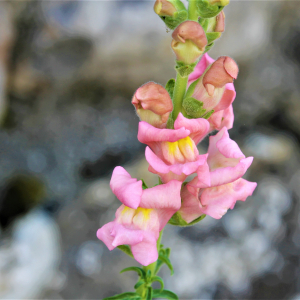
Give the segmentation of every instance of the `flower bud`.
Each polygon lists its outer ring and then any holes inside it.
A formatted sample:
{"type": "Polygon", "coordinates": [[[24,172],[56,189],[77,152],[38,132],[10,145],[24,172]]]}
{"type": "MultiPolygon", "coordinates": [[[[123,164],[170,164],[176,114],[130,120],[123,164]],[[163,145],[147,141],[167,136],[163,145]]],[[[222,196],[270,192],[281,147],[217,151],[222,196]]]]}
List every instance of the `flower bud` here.
{"type": "Polygon", "coordinates": [[[154,9],[155,13],[159,15],[166,25],[168,27],[173,30],[181,23],[186,20],[187,20],[188,16],[187,10],[186,9],[183,3],[179,0],[156,0],[155,4],[154,5],[154,9]]]}
{"type": "Polygon", "coordinates": [[[205,32],[199,23],[194,21],[186,21],[177,26],[172,35],[173,40],[171,45],[174,52],[178,61],[182,61],[186,64],[192,64],[201,56],[204,51],[207,44],[207,40],[205,32]]]}
{"type": "Polygon", "coordinates": [[[224,32],[225,28],[225,14],[222,10],[216,17],[216,24],[214,30],[214,32],[224,32]]]}
{"type": "Polygon", "coordinates": [[[154,12],[160,16],[173,16],[176,11],[177,11],[174,5],[170,2],[166,0],[156,0],[154,7],[154,12]]]}
{"type": "Polygon", "coordinates": [[[233,83],[233,79],[236,79],[238,74],[238,67],[234,60],[229,57],[224,56],[219,58],[209,66],[208,66],[206,70],[201,76],[201,77],[191,84],[187,93],[191,95],[194,98],[203,103],[202,108],[208,112],[212,110],[216,111],[223,110],[229,107],[234,99],[235,95],[234,87],[228,86],[233,83]]]}
{"type": "Polygon", "coordinates": [[[238,67],[234,60],[229,57],[224,57],[224,56],[219,58],[214,62],[210,68],[205,74],[202,82],[209,96],[213,96],[215,88],[220,88],[224,87],[226,83],[232,83],[234,78],[235,79],[236,79],[238,74],[238,67]]]}
{"type": "Polygon", "coordinates": [[[135,93],[132,99],[132,103],[135,107],[137,113],[142,121],[145,121],[150,124],[156,127],[160,128],[164,126],[168,119],[170,113],[173,109],[173,104],[168,92],[165,88],[158,84],[153,82],[149,82],[140,87],[135,93]]]}

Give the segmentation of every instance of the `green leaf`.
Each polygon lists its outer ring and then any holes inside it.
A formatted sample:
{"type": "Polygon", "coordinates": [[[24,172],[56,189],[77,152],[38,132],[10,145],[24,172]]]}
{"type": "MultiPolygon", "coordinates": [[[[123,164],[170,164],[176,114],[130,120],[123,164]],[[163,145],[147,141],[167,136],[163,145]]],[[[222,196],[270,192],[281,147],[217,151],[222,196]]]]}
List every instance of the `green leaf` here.
{"type": "Polygon", "coordinates": [[[153,291],[152,287],[148,287],[146,296],[146,300],[152,300],[153,296],[153,291]]]}
{"type": "Polygon", "coordinates": [[[171,272],[171,275],[175,274],[174,273],[173,267],[171,263],[171,262],[168,257],[160,255],[159,257],[159,261],[160,260],[167,265],[171,272]]]}
{"type": "Polygon", "coordinates": [[[210,111],[203,116],[201,117],[207,119],[214,113],[214,110],[212,110],[210,111]]]}
{"type": "Polygon", "coordinates": [[[142,189],[144,190],[148,188],[148,187],[143,179],[141,179],[142,181],[142,189]]]}
{"type": "MultiPolygon", "coordinates": [[[[208,0],[196,0],[197,2],[197,7],[198,13],[201,18],[211,18],[216,16],[221,12],[224,7],[225,6],[217,5],[221,3],[221,0],[220,3],[213,4],[211,5],[208,0]]],[[[223,2],[225,2],[224,0],[223,2]]],[[[226,3],[225,5],[227,5],[226,3]]]]}
{"type": "Polygon", "coordinates": [[[175,79],[173,78],[171,79],[167,82],[167,83],[165,87],[169,94],[172,100],[173,98],[173,93],[175,85],[175,79]]]}
{"type": "Polygon", "coordinates": [[[165,251],[167,257],[169,257],[171,249],[170,248],[166,248],[165,251]]]}
{"type": "Polygon", "coordinates": [[[164,288],[164,283],[162,278],[158,276],[154,276],[153,278],[152,276],[151,282],[155,282],[156,281],[160,283],[161,287],[161,292],[164,288]]]}
{"type": "Polygon", "coordinates": [[[206,110],[207,109],[203,109],[203,102],[200,101],[192,97],[188,97],[183,100],[183,102],[182,106],[187,114],[189,116],[193,118],[199,118],[203,116],[205,114],[206,110]]]}
{"type": "Polygon", "coordinates": [[[181,77],[186,77],[190,75],[193,71],[195,66],[196,66],[197,62],[193,63],[188,65],[181,61],[177,61],[176,64],[175,68],[177,72],[178,72],[181,77]]]}
{"type": "Polygon", "coordinates": [[[213,46],[214,45],[214,41],[213,43],[209,44],[205,47],[205,49],[204,53],[208,52],[213,46]]]}
{"type": "Polygon", "coordinates": [[[159,185],[163,184],[163,183],[160,177],[158,178],[159,182],[159,185]]]}
{"type": "Polygon", "coordinates": [[[174,300],[179,300],[178,296],[174,293],[168,290],[165,290],[161,291],[158,289],[154,289],[153,292],[153,298],[158,298],[174,300]]]}
{"type": "Polygon", "coordinates": [[[135,284],[134,288],[137,289],[142,285],[145,284],[145,281],[142,279],[140,280],[135,284]]]}
{"type": "Polygon", "coordinates": [[[147,282],[151,281],[152,273],[151,275],[151,270],[147,270],[146,276],[146,280],[147,282]]]}
{"type": "Polygon", "coordinates": [[[202,27],[205,32],[206,32],[209,24],[209,20],[204,18],[200,18],[198,22],[199,22],[199,23],[202,27]]]}
{"type": "Polygon", "coordinates": [[[129,246],[127,245],[120,245],[116,247],[131,257],[134,258],[131,250],[129,246]]]}
{"type": "Polygon", "coordinates": [[[176,212],[170,219],[168,223],[175,226],[179,226],[184,227],[193,225],[197,223],[203,219],[207,215],[202,215],[196,219],[189,223],[188,223],[181,217],[180,213],[176,212]]]}
{"type": "Polygon", "coordinates": [[[206,35],[208,42],[207,44],[210,44],[221,36],[221,32],[208,32],[210,33],[206,33],[206,35]]]}
{"type": "Polygon", "coordinates": [[[102,300],[118,300],[122,299],[127,300],[142,300],[142,297],[136,293],[134,292],[127,292],[120,294],[110,297],[105,298],[102,300]]]}
{"type": "Polygon", "coordinates": [[[141,278],[145,278],[146,277],[146,273],[145,272],[142,268],[138,267],[129,267],[124,269],[119,273],[123,273],[129,271],[134,271],[138,273],[138,274],[141,278]]]}

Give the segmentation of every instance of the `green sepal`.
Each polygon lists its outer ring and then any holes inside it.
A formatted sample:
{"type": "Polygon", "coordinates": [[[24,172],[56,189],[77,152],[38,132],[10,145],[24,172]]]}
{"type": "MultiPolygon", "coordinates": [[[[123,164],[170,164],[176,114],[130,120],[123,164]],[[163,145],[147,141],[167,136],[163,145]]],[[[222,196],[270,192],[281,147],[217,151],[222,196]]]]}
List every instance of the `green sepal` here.
{"type": "Polygon", "coordinates": [[[148,189],[148,187],[143,179],[141,179],[142,181],[142,188],[143,190],[148,189]]]}
{"type": "Polygon", "coordinates": [[[142,268],[138,267],[129,267],[124,269],[119,273],[123,273],[129,271],[133,271],[137,272],[140,277],[142,278],[146,278],[146,274],[144,270],[142,268]]]}
{"type": "Polygon", "coordinates": [[[127,292],[120,294],[110,297],[105,298],[102,300],[121,300],[119,299],[128,300],[142,300],[142,297],[138,294],[134,292],[127,292]]]}
{"type": "Polygon", "coordinates": [[[184,227],[193,225],[199,222],[204,219],[206,215],[202,215],[196,219],[189,223],[188,223],[181,217],[180,213],[176,212],[170,219],[168,223],[172,225],[177,226],[184,227]]]}
{"type": "Polygon", "coordinates": [[[142,279],[140,280],[135,284],[134,288],[137,289],[142,285],[145,284],[145,281],[142,279]]]}
{"type": "Polygon", "coordinates": [[[192,97],[193,94],[195,89],[201,78],[201,77],[199,78],[192,83],[187,90],[186,93],[184,97],[187,98],[192,97]]]}
{"type": "Polygon", "coordinates": [[[203,102],[199,101],[196,99],[192,97],[188,97],[183,100],[183,102],[182,106],[189,117],[194,118],[199,118],[203,116],[206,112],[206,109],[203,108],[203,102]]]}
{"type": "Polygon", "coordinates": [[[174,293],[168,290],[165,290],[161,291],[158,289],[154,289],[153,292],[153,298],[167,299],[174,300],[179,300],[178,296],[174,293]]]}
{"type": "Polygon", "coordinates": [[[198,22],[201,26],[205,32],[207,31],[209,23],[209,20],[205,18],[200,18],[198,22]]]}
{"type": "Polygon", "coordinates": [[[210,44],[221,36],[221,32],[208,32],[210,33],[206,33],[206,35],[208,42],[207,44],[209,45],[210,44]]]}
{"type": "Polygon", "coordinates": [[[169,94],[171,99],[173,99],[173,93],[175,85],[175,79],[173,78],[171,78],[167,83],[165,87],[169,94]]]}
{"type": "Polygon", "coordinates": [[[153,288],[152,287],[148,287],[147,289],[146,300],[152,300],[153,296],[153,288]]]}
{"type": "Polygon", "coordinates": [[[190,75],[193,71],[195,67],[197,64],[197,62],[191,64],[187,64],[181,61],[176,61],[176,65],[175,68],[177,72],[178,72],[181,77],[186,77],[190,75]]]}
{"type": "Polygon", "coordinates": [[[163,183],[160,177],[158,177],[159,185],[163,184],[163,183]]]}
{"type": "Polygon", "coordinates": [[[203,116],[201,117],[205,119],[211,118],[210,117],[214,112],[214,110],[212,110],[208,112],[203,116]]]}
{"type": "Polygon", "coordinates": [[[161,287],[160,291],[161,289],[161,292],[164,288],[164,283],[162,278],[158,276],[154,276],[153,278],[152,276],[151,282],[155,282],[156,281],[160,283],[161,287]]]}
{"type": "Polygon", "coordinates": [[[134,257],[130,248],[128,245],[120,245],[118,246],[117,247],[117,248],[125,253],[131,257],[134,258],[134,257]]]}
{"type": "Polygon", "coordinates": [[[185,10],[182,10],[175,12],[173,16],[160,16],[160,17],[166,25],[166,26],[172,30],[173,30],[181,23],[188,19],[188,13],[185,8],[185,10]]]}
{"type": "Polygon", "coordinates": [[[197,2],[197,7],[198,15],[202,18],[211,18],[216,16],[223,10],[224,6],[216,5],[218,4],[210,5],[208,0],[196,0],[197,2]]]}
{"type": "Polygon", "coordinates": [[[207,45],[205,48],[205,50],[203,54],[207,53],[214,45],[214,42],[212,42],[212,43],[207,45]]]}
{"type": "Polygon", "coordinates": [[[158,259],[167,265],[171,272],[171,277],[174,273],[173,267],[171,263],[171,262],[167,256],[163,255],[159,255],[159,258],[158,259]]]}
{"type": "Polygon", "coordinates": [[[172,116],[172,112],[169,116],[166,126],[167,129],[174,129],[174,121],[172,116]]]}

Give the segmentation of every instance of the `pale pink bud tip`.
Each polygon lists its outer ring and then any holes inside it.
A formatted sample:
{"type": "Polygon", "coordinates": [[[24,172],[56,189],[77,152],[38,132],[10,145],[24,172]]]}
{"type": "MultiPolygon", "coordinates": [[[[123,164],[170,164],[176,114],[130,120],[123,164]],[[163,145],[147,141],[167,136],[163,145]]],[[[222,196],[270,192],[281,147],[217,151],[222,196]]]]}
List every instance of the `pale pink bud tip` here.
{"type": "Polygon", "coordinates": [[[216,18],[216,26],[214,31],[217,32],[224,32],[225,28],[225,15],[223,11],[222,10],[216,18]]]}
{"type": "Polygon", "coordinates": [[[136,109],[142,108],[145,110],[149,110],[158,115],[162,115],[168,112],[172,111],[173,107],[172,101],[169,94],[165,88],[158,84],[153,82],[150,82],[145,84],[138,89],[133,97],[132,102],[136,109]]]}
{"type": "Polygon", "coordinates": [[[224,57],[219,57],[211,66],[209,70],[206,73],[203,78],[203,84],[205,87],[209,95],[211,95],[214,91],[215,90],[211,87],[218,88],[222,88],[225,84],[234,82],[233,81],[233,79],[236,79],[238,74],[238,67],[234,60],[229,57],[226,57],[222,56],[224,57]]]}
{"type": "Polygon", "coordinates": [[[159,15],[160,16],[173,16],[173,15],[176,11],[176,9],[173,4],[166,0],[156,0],[155,4],[154,5],[154,9],[155,13],[159,15]]]}
{"type": "Polygon", "coordinates": [[[226,71],[229,75],[235,79],[237,79],[237,77],[239,70],[237,65],[233,59],[229,57],[226,57],[224,63],[224,67],[226,71]]]}
{"type": "Polygon", "coordinates": [[[199,49],[203,51],[204,50],[206,45],[207,45],[207,39],[205,33],[205,32],[199,23],[194,21],[186,21],[177,26],[172,35],[172,37],[175,41],[180,42],[185,44],[186,40],[191,40],[199,49]]]}

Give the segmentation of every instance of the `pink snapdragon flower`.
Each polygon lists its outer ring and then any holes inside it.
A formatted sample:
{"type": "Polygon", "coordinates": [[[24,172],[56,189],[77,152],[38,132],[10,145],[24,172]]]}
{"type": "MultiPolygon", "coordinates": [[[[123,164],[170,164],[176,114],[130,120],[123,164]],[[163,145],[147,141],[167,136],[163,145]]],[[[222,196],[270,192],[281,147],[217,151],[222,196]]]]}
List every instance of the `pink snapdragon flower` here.
{"type": "Polygon", "coordinates": [[[157,246],[156,243],[160,232],[174,213],[179,210],[181,203],[180,193],[181,187],[181,182],[174,180],[167,183],[143,190],[142,185],[142,180],[138,181],[130,176],[123,167],[116,167],[113,172],[110,184],[112,191],[123,204],[117,210],[115,216],[115,220],[104,225],[97,232],[97,237],[105,243],[109,250],[113,250],[117,246],[126,244],[130,246],[133,256],[138,262],[145,266],[155,262],[158,258],[157,246]]]}
{"type": "Polygon", "coordinates": [[[251,196],[257,184],[245,180],[241,178],[245,173],[253,161],[253,157],[246,158],[234,141],[230,139],[226,128],[225,127],[215,135],[210,137],[207,162],[210,170],[210,181],[211,185],[208,188],[196,177],[182,189],[182,205],[179,211],[185,221],[190,222],[203,214],[207,214],[214,218],[219,219],[226,213],[229,208],[233,208],[237,200],[245,201],[248,196],[251,196]]]}
{"type": "Polygon", "coordinates": [[[236,94],[232,79],[236,79],[238,74],[238,65],[229,57],[221,57],[216,60],[212,59],[206,52],[203,56],[189,77],[189,85],[196,81],[197,81],[196,87],[192,96],[198,100],[203,102],[203,108],[208,111],[213,110],[215,111],[208,120],[211,125],[211,130],[219,130],[225,125],[228,129],[232,128],[234,117],[231,105],[235,98],[236,94]]]}
{"type": "Polygon", "coordinates": [[[206,136],[210,129],[210,125],[208,121],[202,118],[194,119],[187,119],[180,112],[174,124],[174,129],[158,129],[145,122],[139,122],[138,139],[141,143],[147,144],[145,155],[149,165],[149,171],[159,175],[164,183],[174,179],[181,181],[184,181],[187,176],[196,172],[198,173],[198,180],[205,186],[210,186],[210,182],[209,171],[207,163],[207,154],[200,156],[196,145],[206,136]]]}

